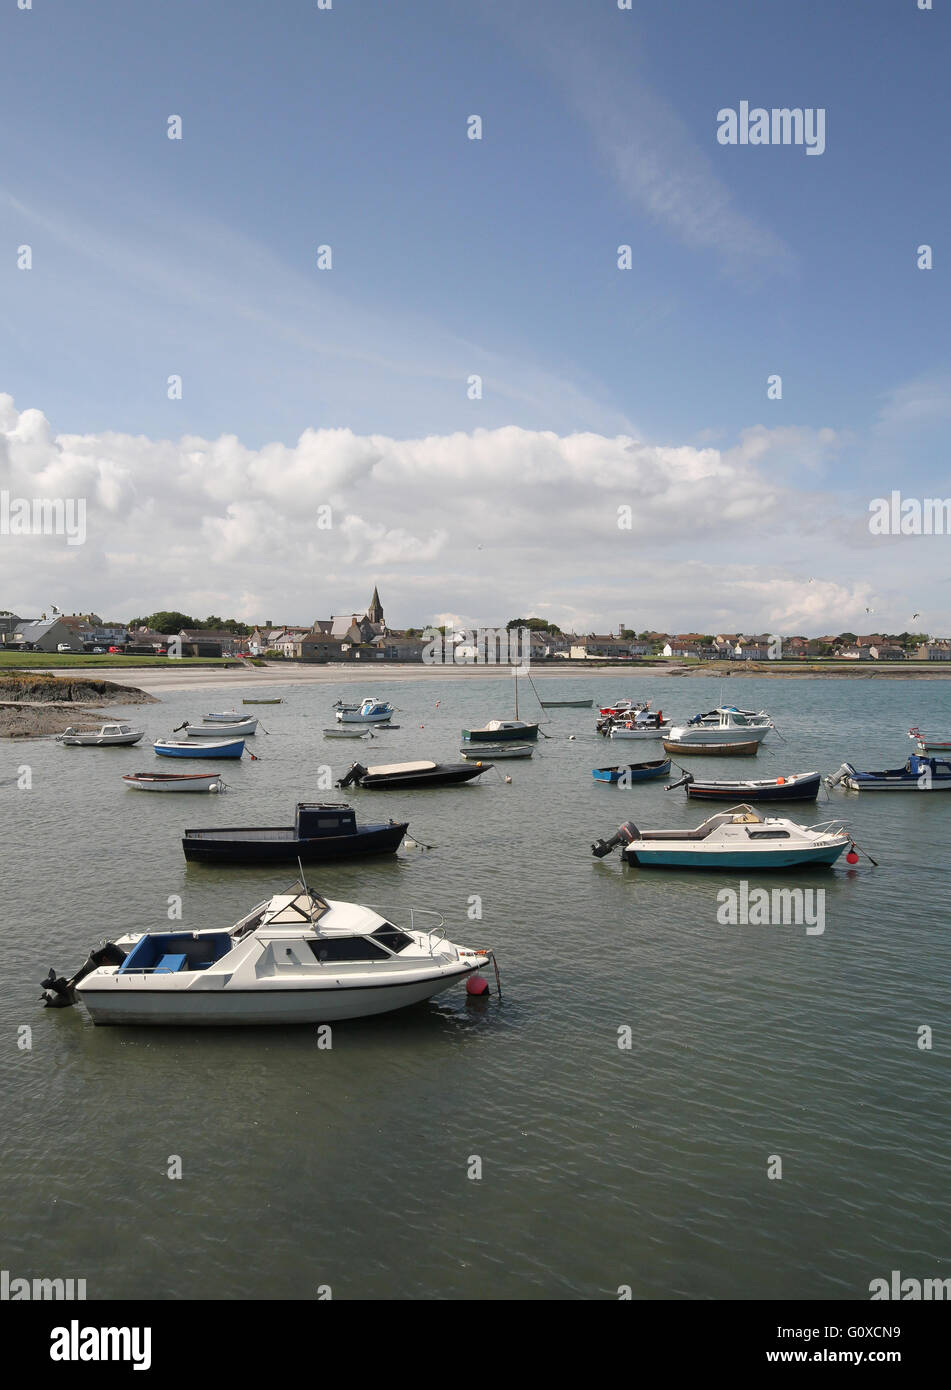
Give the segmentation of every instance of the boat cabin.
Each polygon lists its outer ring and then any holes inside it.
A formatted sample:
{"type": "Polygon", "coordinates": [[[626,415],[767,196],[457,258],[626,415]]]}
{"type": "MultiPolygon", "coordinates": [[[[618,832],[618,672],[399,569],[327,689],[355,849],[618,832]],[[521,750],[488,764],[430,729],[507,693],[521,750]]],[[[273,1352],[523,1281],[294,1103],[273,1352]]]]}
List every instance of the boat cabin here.
{"type": "Polygon", "coordinates": [[[295,824],[296,838],[301,840],[335,836],[357,834],[356,813],[349,805],[342,803],[298,803],[296,809],[295,824]]]}

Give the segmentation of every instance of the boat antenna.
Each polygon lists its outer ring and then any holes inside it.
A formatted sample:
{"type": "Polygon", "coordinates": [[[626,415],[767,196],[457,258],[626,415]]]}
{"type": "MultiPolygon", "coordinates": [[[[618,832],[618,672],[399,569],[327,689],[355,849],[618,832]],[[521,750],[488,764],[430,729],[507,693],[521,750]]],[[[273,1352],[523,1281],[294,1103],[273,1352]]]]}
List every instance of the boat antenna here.
{"type": "Polygon", "coordinates": [[[301,858],[298,855],[297,860],[299,868],[300,880],[303,890],[312,899],[313,895],[306,881],[301,858]]]}

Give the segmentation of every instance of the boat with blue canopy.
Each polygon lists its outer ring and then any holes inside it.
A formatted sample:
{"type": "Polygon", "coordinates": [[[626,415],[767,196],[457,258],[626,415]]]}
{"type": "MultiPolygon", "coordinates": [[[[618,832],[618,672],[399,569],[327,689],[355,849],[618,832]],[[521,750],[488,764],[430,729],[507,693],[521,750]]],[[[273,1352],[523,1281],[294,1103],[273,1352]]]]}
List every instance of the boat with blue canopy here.
{"type": "Polygon", "coordinates": [[[843,763],[838,771],[826,779],[827,785],[833,787],[840,784],[850,790],[859,791],[934,791],[951,790],[951,762],[931,757],[912,755],[902,768],[879,771],[859,771],[850,762],[843,763]]]}

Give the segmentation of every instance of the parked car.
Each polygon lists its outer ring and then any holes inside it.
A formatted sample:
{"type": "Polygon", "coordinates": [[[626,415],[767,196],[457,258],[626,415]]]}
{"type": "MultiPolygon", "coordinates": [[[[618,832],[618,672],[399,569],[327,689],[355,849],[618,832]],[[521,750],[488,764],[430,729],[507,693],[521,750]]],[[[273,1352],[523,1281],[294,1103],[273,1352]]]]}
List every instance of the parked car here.
{"type": "Polygon", "coordinates": [[[57,653],[71,653],[73,650],[69,643],[59,643],[57,646],[57,653]]]}
{"type": "Polygon", "coordinates": [[[109,646],[108,651],[111,654],[122,654],[122,648],[115,646],[109,646]]]}
{"type": "Polygon", "coordinates": [[[101,646],[96,646],[92,649],[94,654],[101,654],[105,653],[105,648],[101,646]]]}

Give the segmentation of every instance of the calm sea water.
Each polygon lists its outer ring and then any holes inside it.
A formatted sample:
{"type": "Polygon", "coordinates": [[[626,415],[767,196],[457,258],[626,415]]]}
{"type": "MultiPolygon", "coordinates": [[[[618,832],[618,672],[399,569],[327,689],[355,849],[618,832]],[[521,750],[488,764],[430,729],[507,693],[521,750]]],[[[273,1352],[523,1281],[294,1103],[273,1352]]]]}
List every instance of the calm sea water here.
{"type": "MultiPolygon", "coordinates": [[[[898,1268],[908,1277],[947,1277],[951,932],[947,867],[951,797],[832,795],[831,802],[779,811],[809,823],[840,816],[876,860],[776,881],[826,889],[826,928],[719,925],[717,891],[737,881],[725,874],[642,871],[591,858],[589,842],[630,818],[641,826],[697,824],[710,811],[657,783],[625,790],[592,782],[592,767],[650,756],[655,745],[608,743],[593,733],[595,711],[552,710],[532,762],[506,762],[475,785],[409,793],[350,791],[364,818],[403,816],[427,850],[311,872],[314,886],[331,896],[442,912],[453,940],[497,949],[505,998],[469,1001],[461,989],[401,1014],[335,1026],[332,1051],[317,1049],[315,1030],[94,1029],[82,1009],[42,1010],[38,985],[51,965],[69,974],[100,937],[166,925],[169,895],[182,894],[186,925],[227,925],[294,875],[254,867],[220,870],[185,864],[179,839],[184,825],[290,824],[296,799],[318,798],[320,766],[426,757],[456,761],[463,726],[511,714],[508,685],[474,679],[395,683],[373,686],[398,706],[401,728],[364,745],[322,739],[332,700],[353,687],[290,687],[284,705],[257,710],[269,732],[250,742],[262,761],[220,764],[230,792],[222,797],[145,796],[124,789],[121,772],[175,766],[140,749],[68,749],[49,741],[4,743],[0,752],[0,816],[3,832],[3,988],[0,994],[0,1265],[16,1275],[87,1278],[89,1298],[312,1298],[323,1284],[338,1298],[613,1298],[625,1283],[637,1298],[867,1298],[869,1281],[898,1268]],[[17,790],[17,767],[32,767],[33,790],[17,790]],[[471,894],[482,897],[483,921],[467,919],[471,894]],[[169,1155],[181,1156],[183,1179],[168,1179],[169,1155]],[[935,1030],[931,1051],[917,1046],[922,1024],[935,1030]],[[32,1027],[32,1051],[16,1046],[22,1024],[32,1027]],[[782,1158],[782,1179],[767,1177],[770,1155],[782,1158]]],[[[548,683],[554,698],[640,696],[684,717],[726,698],[771,712],[779,727],[755,760],[694,760],[693,768],[721,777],[900,765],[909,754],[908,725],[951,734],[951,685],[938,681],[653,679],[641,689],[581,675],[548,683]]],[[[183,693],[127,712],[155,737],[231,698],[183,693]]]]}

